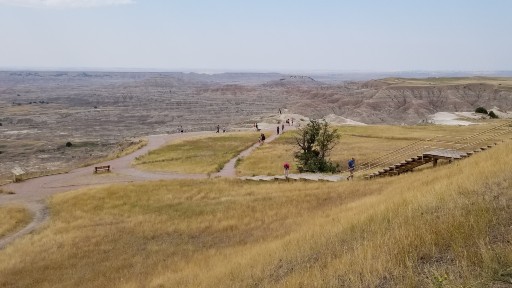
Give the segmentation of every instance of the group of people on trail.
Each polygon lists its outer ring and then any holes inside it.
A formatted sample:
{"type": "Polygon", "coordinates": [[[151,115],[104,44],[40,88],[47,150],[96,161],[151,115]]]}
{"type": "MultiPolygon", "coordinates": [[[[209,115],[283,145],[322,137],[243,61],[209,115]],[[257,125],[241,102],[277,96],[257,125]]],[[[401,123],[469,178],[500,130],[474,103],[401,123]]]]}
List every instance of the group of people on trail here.
{"type": "MultiPolygon", "coordinates": [[[[216,132],[216,133],[220,133],[220,125],[217,125],[216,132]]],[[[226,132],[226,128],[223,128],[223,131],[221,132],[225,133],[226,132]]]]}

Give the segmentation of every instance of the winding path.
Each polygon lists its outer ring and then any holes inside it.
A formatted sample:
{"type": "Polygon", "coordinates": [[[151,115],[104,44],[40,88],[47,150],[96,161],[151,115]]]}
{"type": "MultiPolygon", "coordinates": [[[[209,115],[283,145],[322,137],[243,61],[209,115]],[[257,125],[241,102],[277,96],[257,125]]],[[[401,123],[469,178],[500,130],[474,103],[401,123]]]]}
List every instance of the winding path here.
{"type": "MultiPolygon", "coordinates": [[[[222,170],[217,173],[214,174],[214,176],[221,177],[232,178],[236,177],[236,164],[237,160],[241,158],[246,157],[252,153],[255,149],[261,145],[260,143],[256,143],[249,148],[243,151],[238,155],[230,160],[230,161],[226,163],[222,170]]],[[[273,134],[273,135],[267,138],[266,137],[265,143],[267,143],[271,142],[281,135],[282,134],[273,134]]]]}
{"type": "MultiPolygon", "coordinates": [[[[33,215],[32,221],[25,227],[0,239],[0,250],[15,240],[34,231],[49,219],[49,210],[46,201],[48,197],[57,193],[93,186],[108,184],[138,182],[149,180],[180,179],[208,179],[208,174],[195,174],[173,173],[142,171],[131,166],[136,157],[143,155],[166,144],[177,140],[194,136],[207,136],[213,132],[207,132],[194,132],[182,134],[168,134],[148,136],[148,144],[142,148],[130,154],[117,159],[73,170],[68,173],[31,179],[23,182],[9,184],[4,187],[8,190],[12,191],[16,194],[0,195],[0,206],[8,204],[17,204],[25,206],[33,215]],[[92,173],[94,166],[111,165],[113,173],[96,175],[92,173]]],[[[238,158],[247,156],[258,147],[258,142],[229,161],[220,172],[213,175],[217,177],[236,177],[235,165],[238,158]]],[[[280,135],[273,135],[266,139],[266,143],[271,142],[280,135]]]]}

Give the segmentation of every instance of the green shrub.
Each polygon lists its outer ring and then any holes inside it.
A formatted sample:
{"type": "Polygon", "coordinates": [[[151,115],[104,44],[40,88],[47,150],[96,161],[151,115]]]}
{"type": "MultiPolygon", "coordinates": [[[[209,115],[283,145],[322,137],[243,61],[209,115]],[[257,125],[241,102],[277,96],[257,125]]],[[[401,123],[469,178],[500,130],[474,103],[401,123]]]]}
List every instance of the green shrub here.
{"type": "Polygon", "coordinates": [[[500,118],[493,112],[495,111],[490,111],[488,114],[490,117],[491,118],[495,119],[500,118]]]}
{"type": "Polygon", "coordinates": [[[478,113],[484,114],[488,114],[488,112],[485,108],[481,107],[479,107],[475,109],[475,112],[478,113]]]}

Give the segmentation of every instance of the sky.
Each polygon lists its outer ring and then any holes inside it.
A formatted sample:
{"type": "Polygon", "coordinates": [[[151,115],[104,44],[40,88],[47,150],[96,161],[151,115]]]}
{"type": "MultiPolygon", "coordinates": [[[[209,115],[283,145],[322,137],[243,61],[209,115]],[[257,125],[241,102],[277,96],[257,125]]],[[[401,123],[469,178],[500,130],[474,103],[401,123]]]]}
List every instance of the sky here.
{"type": "Polygon", "coordinates": [[[157,0],[0,0],[0,68],[65,69],[139,70],[184,71],[206,72],[211,71],[254,71],[277,72],[302,71],[353,71],[376,72],[409,71],[489,71],[512,70],[512,0],[428,0],[349,1],[345,0],[157,0]]]}

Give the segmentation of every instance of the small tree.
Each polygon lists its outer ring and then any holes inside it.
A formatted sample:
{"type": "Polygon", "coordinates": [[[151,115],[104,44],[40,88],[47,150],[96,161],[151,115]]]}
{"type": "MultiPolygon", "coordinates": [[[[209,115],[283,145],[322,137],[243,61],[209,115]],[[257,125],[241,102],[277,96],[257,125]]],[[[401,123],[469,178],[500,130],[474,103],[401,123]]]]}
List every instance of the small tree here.
{"type": "Polygon", "coordinates": [[[321,122],[317,120],[311,120],[304,128],[298,129],[295,139],[297,145],[300,149],[295,154],[295,158],[298,163],[298,168],[300,172],[336,172],[336,166],[331,162],[326,159],[329,153],[335,146],[340,136],[338,134],[336,129],[331,129],[326,121],[321,122]]]}

